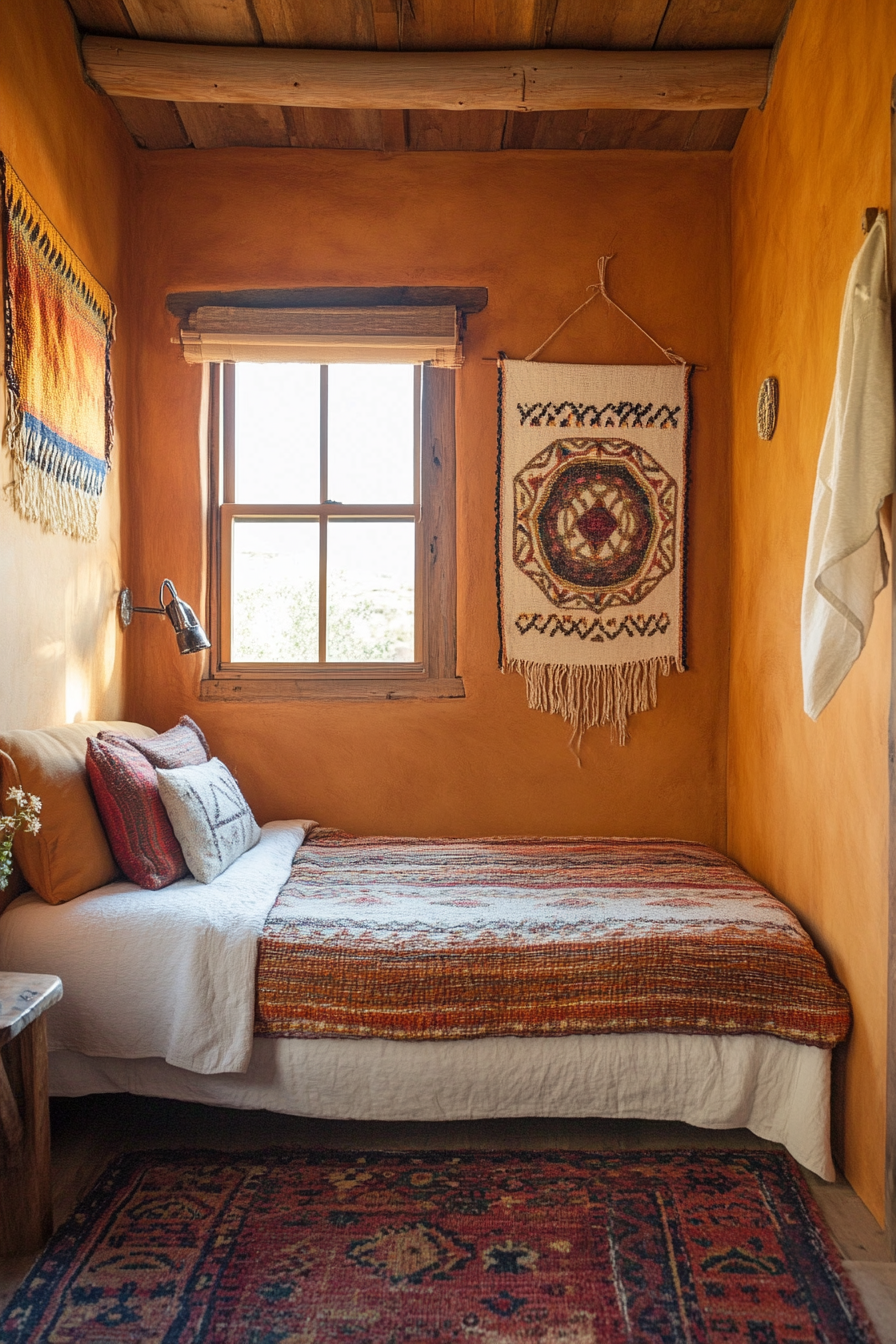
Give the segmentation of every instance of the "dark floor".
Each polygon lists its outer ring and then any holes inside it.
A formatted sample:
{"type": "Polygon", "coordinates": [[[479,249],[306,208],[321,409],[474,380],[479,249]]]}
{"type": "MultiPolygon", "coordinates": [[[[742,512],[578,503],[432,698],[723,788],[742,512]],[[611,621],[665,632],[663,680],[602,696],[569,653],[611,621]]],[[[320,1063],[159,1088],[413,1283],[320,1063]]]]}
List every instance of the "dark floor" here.
{"type": "MultiPolygon", "coordinates": [[[[241,1149],[278,1144],[309,1148],[374,1149],[528,1149],[617,1150],[685,1148],[776,1148],[745,1130],[707,1131],[682,1124],[636,1121],[530,1119],[432,1123],[399,1123],[314,1120],[262,1112],[248,1112],[124,1095],[114,1095],[52,1101],[55,1223],[65,1219],[114,1154],[131,1148],[192,1146],[241,1149]]],[[[884,1344],[896,1344],[896,1263],[888,1261],[885,1237],[872,1215],[844,1179],[830,1185],[807,1172],[806,1178],[884,1344]]],[[[30,1267],[32,1257],[0,1260],[0,1310],[30,1267]]]]}

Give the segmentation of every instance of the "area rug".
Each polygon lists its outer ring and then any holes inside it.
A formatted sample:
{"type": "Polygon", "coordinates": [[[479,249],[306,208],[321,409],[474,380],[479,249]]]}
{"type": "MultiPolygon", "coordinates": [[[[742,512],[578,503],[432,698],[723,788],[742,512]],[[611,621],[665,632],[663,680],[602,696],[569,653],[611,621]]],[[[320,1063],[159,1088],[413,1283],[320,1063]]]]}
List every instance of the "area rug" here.
{"type": "Polygon", "coordinates": [[[90,541],[97,537],[97,508],[109,467],[113,430],[110,354],[115,310],[109,295],[90,274],[32,198],[6,159],[0,154],[0,214],[2,218],[4,264],[5,366],[8,406],[7,444],[13,461],[12,502],[22,516],[47,528],[90,541]]]}
{"type": "Polygon", "coordinates": [[[683,366],[609,366],[560,364],[501,359],[499,363],[499,423],[498,550],[501,668],[524,675],[530,707],[562,715],[571,725],[576,742],[594,724],[610,724],[624,743],[629,715],[656,706],[658,674],[685,669],[684,568],[690,368],[683,366]]]}
{"type": "Polygon", "coordinates": [[[587,1153],[308,1153],[281,1149],[250,1153],[137,1152],[116,1160],[54,1239],[0,1320],[0,1340],[17,1344],[185,1344],[200,1340],[253,1344],[529,1344],[873,1344],[875,1337],[794,1163],[783,1154],[747,1152],[587,1153]]]}

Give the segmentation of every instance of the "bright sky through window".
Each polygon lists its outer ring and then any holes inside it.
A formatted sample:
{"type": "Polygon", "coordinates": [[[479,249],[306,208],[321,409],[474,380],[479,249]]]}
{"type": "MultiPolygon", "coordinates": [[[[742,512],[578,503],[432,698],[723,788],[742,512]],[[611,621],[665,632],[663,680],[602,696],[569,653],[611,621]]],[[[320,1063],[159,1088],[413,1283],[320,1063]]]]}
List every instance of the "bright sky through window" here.
{"type": "Polygon", "coordinates": [[[236,369],[235,424],[236,503],[319,502],[320,466],[320,371],[317,365],[239,364],[236,369]]]}
{"type": "Polygon", "coordinates": [[[328,374],[329,394],[328,432],[329,472],[329,496],[344,503],[412,503],[414,495],[414,367],[407,365],[330,365],[328,374]]]}
{"type": "Polygon", "coordinates": [[[415,602],[419,515],[415,466],[419,374],[412,365],[238,364],[235,369],[234,422],[234,491],[237,510],[232,522],[231,567],[231,661],[238,663],[411,663],[416,659],[415,602]],[[291,511],[288,517],[252,515],[252,506],[278,506],[291,511]]]}

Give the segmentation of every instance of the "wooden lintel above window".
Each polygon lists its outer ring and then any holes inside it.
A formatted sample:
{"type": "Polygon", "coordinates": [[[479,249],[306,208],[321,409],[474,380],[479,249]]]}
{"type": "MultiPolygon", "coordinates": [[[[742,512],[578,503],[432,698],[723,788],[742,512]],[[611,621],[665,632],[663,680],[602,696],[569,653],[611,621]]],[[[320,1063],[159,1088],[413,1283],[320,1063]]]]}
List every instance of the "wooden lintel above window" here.
{"type": "Polygon", "coordinates": [[[169,294],[166,301],[167,310],[183,321],[199,308],[205,306],[222,306],[252,308],[309,308],[417,306],[432,307],[452,306],[462,315],[481,312],[488,304],[488,289],[483,287],[419,286],[371,286],[367,287],[314,287],[217,291],[188,291],[169,294]]]}

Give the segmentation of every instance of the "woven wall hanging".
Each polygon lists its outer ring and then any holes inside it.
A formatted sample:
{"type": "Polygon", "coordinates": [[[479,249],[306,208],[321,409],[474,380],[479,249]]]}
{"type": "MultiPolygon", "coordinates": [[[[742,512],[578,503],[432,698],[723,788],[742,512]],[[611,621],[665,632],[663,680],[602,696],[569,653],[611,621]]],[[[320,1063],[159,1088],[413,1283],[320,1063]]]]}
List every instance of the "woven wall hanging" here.
{"type": "Polygon", "coordinates": [[[109,295],[89,274],[28,193],[6,160],[0,155],[4,272],[5,356],[8,408],[6,438],[13,461],[12,502],[18,513],[50,530],[90,541],[97,537],[97,508],[109,468],[113,431],[110,356],[115,310],[109,295]]]}
{"type": "MultiPolygon", "coordinates": [[[[609,723],[624,744],[629,715],[656,706],[658,674],[685,670],[685,542],[690,366],[665,349],[666,365],[586,365],[499,359],[499,465],[497,546],[502,670],[524,675],[530,708],[561,715],[571,726],[576,752],[586,729],[609,723]]],[[[607,298],[603,258],[599,291],[607,298]]]]}

